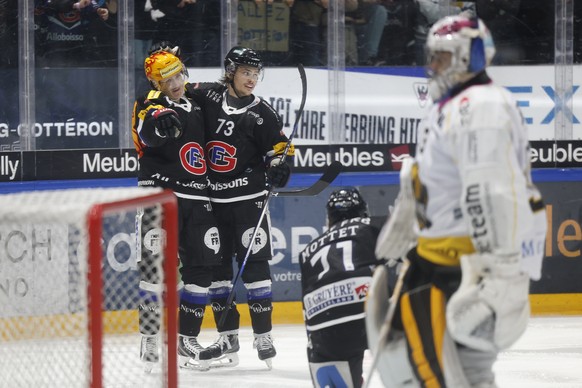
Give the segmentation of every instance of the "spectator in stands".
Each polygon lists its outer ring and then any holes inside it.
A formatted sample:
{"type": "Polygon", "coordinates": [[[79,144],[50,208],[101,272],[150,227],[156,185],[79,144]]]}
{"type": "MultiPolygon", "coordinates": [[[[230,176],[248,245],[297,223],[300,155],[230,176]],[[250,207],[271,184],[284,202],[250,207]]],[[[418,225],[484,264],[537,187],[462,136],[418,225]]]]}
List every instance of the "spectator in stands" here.
{"type": "Polygon", "coordinates": [[[355,26],[358,37],[358,56],[360,65],[368,65],[377,66],[383,64],[384,60],[379,57],[379,47],[387,21],[388,13],[386,8],[383,4],[385,0],[359,0],[359,8],[366,23],[355,26]]]}
{"type": "Polygon", "coordinates": [[[148,55],[148,49],[152,46],[153,40],[157,31],[157,19],[162,16],[161,11],[154,8],[155,0],[153,4],[151,0],[134,0],[134,56],[135,68],[140,70],[140,74],[143,69],[143,64],[148,55]]]}
{"type": "Polygon", "coordinates": [[[10,67],[14,68],[18,66],[18,45],[14,43],[18,41],[18,18],[17,16],[18,8],[15,0],[0,0],[0,48],[3,54],[0,58],[0,68],[6,68],[10,67]]]}
{"type": "MultiPolygon", "coordinates": [[[[459,14],[463,9],[455,5],[444,5],[438,0],[414,0],[418,8],[418,12],[416,14],[416,21],[414,29],[415,41],[415,61],[417,66],[424,66],[426,62],[425,55],[425,45],[428,32],[432,25],[438,20],[446,16],[459,14]]],[[[471,4],[473,7],[474,12],[474,4],[471,4]]]]}
{"type": "Polygon", "coordinates": [[[344,6],[345,8],[345,37],[344,35],[345,43],[345,62],[346,66],[355,66],[359,64],[358,42],[357,33],[357,28],[365,25],[366,21],[365,17],[360,8],[358,0],[345,0],[344,6]]]}
{"type": "Polygon", "coordinates": [[[328,7],[329,0],[296,0],[291,8],[290,43],[290,48],[292,56],[291,62],[294,64],[301,63],[306,66],[319,66],[324,65],[322,53],[324,45],[322,38],[322,15],[328,7]]]}
{"type": "MultiPolygon", "coordinates": [[[[356,27],[363,25],[366,23],[365,19],[359,8],[358,0],[345,0],[344,5],[345,18],[344,21],[344,32],[345,66],[354,66],[358,65],[358,45],[356,27]]],[[[327,44],[328,36],[327,32],[328,18],[327,11],[322,14],[323,35],[324,45],[325,47],[327,44]]],[[[323,58],[327,58],[327,49],[323,54],[323,58]]]]}
{"type": "Polygon", "coordinates": [[[379,49],[379,60],[383,61],[385,65],[396,66],[409,66],[415,63],[414,42],[414,30],[417,8],[413,0],[384,0],[384,5],[387,12],[387,19],[379,49]]]}
{"type": "Polygon", "coordinates": [[[522,38],[518,32],[518,24],[521,24],[517,16],[520,6],[520,0],[475,0],[478,15],[486,24],[491,32],[496,48],[496,54],[493,60],[493,64],[500,65],[516,64],[522,61],[525,55],[522,38]]]}
{"type": "Polygon", "coordinates": [[[35,34],[36,64],[40,67],[60,67],[91,66],[115,61],[114,57],[106,50],[115,44],[111,35],[106,32],[112,30],[104,24],[111,17],[109,7],[116,9],[116,0],[107,1],[103,0],[87,2],[85,0],[77,2],[70,0],[35,0],[35,34]]]}
{"type": "Polygon", "coordinates": [[[163,15],[158,20],[158,29],[155,42],[170,41],[182,48],[182,58],[186,66],[220,66],[220,2],[213,0],[181,0],[177,2],[173,0],[157,0],[159,10],[163,15]]]}
{"type": "MultiPolygon", "coordinates": [[[[258,7],[265,4],[270,8],[274,6],[279,7],[266,13],[267,17],[256,20],[262,26],[261,47],[254,47],[261,57],[266,66],[280,66],[288,63],[292,60],[289,39],[290,20],[289,15],[283,22],[284,17],[281,12],[282,6],[291,9],[296,0],[246,0],[247,3],[253,3],[258,7]],[[272,29],[275,25],[277,26],[276,32],[272,29]],[[286,43],[287,47],[282,47],[286,43]],[[275,35],[271,35],[274,31],[275,35]]],[[[241,33],[241,11],[239,6],[239,44],[244,45],[248,43],[247,39],[242,40],[240,35],[241,33]]],[[[250,17],[257,19],[255,14],[250,17]]],[[[239,5],[244,1],[240,0],[239,5]]],[[[265,14],[260,11],[262,16],[265,14]]]]}
{"type": "MultiPolygon", "coordinates": [[[[519,10],[515,16],[514,24],[516,32],[521,38],[516,44],[521,46],[524,50],[524,56],[521,62],[523,64],[554,64],[555,38],[555,26],[556,20],[555,5],[555,1],[539,0],[520,1],[519,10]]],[[[574,32],[578,28],[580,28],[580,24],[574,24],[574,32]]],[[[575,6],[580,2],[573,2],[575,6]]],[[[578,43],[575,39],[574,44],[578,43]]]]}

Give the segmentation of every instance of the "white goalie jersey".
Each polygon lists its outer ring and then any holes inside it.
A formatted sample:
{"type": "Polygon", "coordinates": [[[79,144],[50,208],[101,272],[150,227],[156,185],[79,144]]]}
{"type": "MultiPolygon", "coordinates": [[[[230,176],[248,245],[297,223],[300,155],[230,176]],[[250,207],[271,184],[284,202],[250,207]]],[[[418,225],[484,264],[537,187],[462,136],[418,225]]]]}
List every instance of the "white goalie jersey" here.
{"type": "Polygon", "coordinates": [[[540,278],[547,223],[544,206],[539,193],[531,179],[528,136],[521,114],[509,92],[504,88],[490,83],[468,87],[452,98],[435,105],[421,126],[412,175],[418,225],[418,253],[432,262],[443,265],[459,265],[460,255],[487,252],[503,255],[521,253],[523,260],[523,269],[535,280],[540,278]]]}

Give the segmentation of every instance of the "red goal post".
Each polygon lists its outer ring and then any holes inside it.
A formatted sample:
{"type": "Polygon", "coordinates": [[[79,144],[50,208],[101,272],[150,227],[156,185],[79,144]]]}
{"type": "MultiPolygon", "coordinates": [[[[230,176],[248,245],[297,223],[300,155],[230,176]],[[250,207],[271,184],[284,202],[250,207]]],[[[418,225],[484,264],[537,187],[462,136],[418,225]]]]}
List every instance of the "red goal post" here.
{"type": "Polygon", "coordinates": [[[0,377],[15,386],[69,386],[73,387],[144,386],[177,387],[177,203],[173,192],[152,188],[112,188],[108,189],[86,189],[52,190],[0,195],[0,342],[0,377]],[[154,324],[158,326],[160,357],[156,367],[150,374],[145,373],[140,358],[140,338],[137,312],[141,302],[139,264],[141,240],[137,219],[150,228],[162,228],[157,238],[146,243],[159,245],[157,270],[160,274],[159,313],[154,324]]]}

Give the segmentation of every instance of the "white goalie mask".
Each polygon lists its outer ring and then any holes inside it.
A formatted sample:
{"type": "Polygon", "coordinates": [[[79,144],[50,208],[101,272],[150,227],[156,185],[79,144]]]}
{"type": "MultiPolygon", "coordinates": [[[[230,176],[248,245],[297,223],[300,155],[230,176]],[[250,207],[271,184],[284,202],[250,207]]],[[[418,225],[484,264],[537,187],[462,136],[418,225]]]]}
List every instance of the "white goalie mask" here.
{"type": "Polygon", "coordinates": [[[436,52],[450,52],[452,56],[450,66],[437,74],[428,67],[427,72],[430,78],[429,85],[429,91],[433,100],[437,101],[455,86],[467,80],[487,67],[491,62],[495,53],[495,49],[492,37],[488,29],[481,19],[462,16],[447,16],[434,24],[429,31],[426,44],[427,64],[430,64],[432,59],[436,52]]]}

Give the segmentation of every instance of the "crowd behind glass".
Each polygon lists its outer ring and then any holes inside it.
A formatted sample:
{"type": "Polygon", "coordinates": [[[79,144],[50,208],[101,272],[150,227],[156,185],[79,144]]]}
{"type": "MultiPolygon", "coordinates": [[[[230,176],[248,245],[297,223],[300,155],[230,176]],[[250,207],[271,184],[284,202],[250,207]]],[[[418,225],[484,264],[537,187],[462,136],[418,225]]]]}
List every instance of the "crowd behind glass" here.
{"type": "MultiPolygon", "coordinates": [[[[461,1],[425,0],[344,0],[345,62],[346,67],[361,66],[424,66],[424,38],[431,24],[445,13],[474,12],[486,22],[493,35],[498,53],[495,59],[496,65],[551,64],[554,60],[555,0],[483,0],[461,1]]],[[[70,67],[116,67],[118,63],[118,6],[122,4],[119,0],[34,0],[35,66],[41,68],[70,67]]],[[[307,66],[326,66],[328,13],[329,0],[238,0],[238,13],[239,37],[259,49],[268,66],[294,66],[298,61],[307,66]],[[266,2],[277,8],[277,12],[271,11],[266,14],[258,9],[266,2]],[[269,31],[261,35],[261,29],[269,31]]],[[[186,65],[190,67],[221,67],[221,7],[226,2],[218,0],[134,0],[134,47],[136,67],[141,67],[149,46],[156,41],[169,40],[181,46],[186,65]]],[[[0,65],[6,67],[18,67],[18,0],[0,0],[0,43],[3,47],[0,65]]],[[[574,2],[574,63],[582,63],[580,2],[574,2]]]]}

